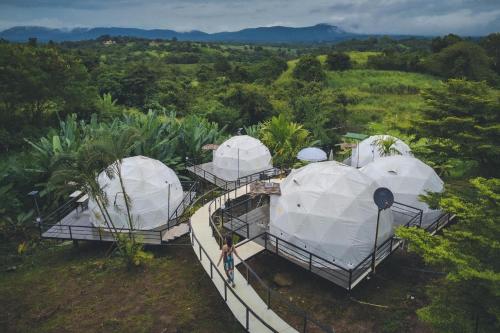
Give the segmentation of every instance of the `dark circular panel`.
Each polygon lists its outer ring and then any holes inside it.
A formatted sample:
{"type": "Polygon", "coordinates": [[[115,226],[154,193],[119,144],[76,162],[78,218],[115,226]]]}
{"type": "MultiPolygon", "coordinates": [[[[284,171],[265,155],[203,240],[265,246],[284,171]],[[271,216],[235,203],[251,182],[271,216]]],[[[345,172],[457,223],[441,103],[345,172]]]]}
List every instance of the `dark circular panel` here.
{"type": "Polygon", "coordinates": [[[394,195],[388,188],[382,187],[375,190],[373,198],[375,203],[378,207],[381,210],[389,208],[393,205],[394,201],[394,195]]]}

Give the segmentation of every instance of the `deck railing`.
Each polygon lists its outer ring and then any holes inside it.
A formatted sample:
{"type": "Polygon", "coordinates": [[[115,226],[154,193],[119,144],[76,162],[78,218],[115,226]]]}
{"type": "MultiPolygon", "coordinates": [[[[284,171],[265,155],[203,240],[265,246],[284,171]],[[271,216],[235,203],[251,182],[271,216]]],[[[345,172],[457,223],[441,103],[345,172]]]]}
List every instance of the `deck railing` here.
{"type": "Polygon", "coordinates": [[[246,184],[254,182],[258,180],[267,180],[271,178],[276,177],[283,173],[283,171],[275,167],[261,171],[245,176],[240,177],[235,180],[226,180],[221,178],[197,165],[187,162],[187,169],[196,175],[219,187],[225,191],[229,191],[240,187],[246,184]]]}
{"type": "MultiPolygon", "coordinates": [[[[262,279],[242,260],[240,261],[245,265],[247,281],[249,283],[251,278],[258,282],[260,286],[264,289],[267,296],[267,302],[268,308],[277,304],[283,305],[292,313],[296,316],[299,315],[301,318],[301,326],[298,330],[301,332],[308,332],[313,328],[322,332],[333,332],[333,330],[326,325],[317,320],[310,314],[299,308],[288,300],[282,297],[278,296],[278,293],[264,283],[262,279]],[[273,303],[272,298],[277,301],[273,303]]],[[[209,224],[212,231],[212,235],[216,240],[220,248],[222,248],[224,241],[224,236],[221,231],[224,220],[224,214],[220,215],[221,221],[215,221],[213,213],[221,209],[221,207],[225,207],[227,197],[230,202],[237,201],[234,199],[230,200],[231,190],[224,192],[222,198],[218,197],[211,202],[209,206],[209,224]],[[224,204],[222,201],[224,197],[224,204]]],[[[248,195],[251,182],[248,182],[243,185],[244,195],[248,195]]],[[[252,181],[262,180],[261,178],[257,178],[252,181]]]]}
{"type": "Polygon", "coordinates": [[[217,279],[223,283],[224,288],[223,294],[224,294],[223,298],[226,303],[228,302],[228,294],[231,293],[235,300],[244,307],[245,311],[244,328],[245,326],[246,331],[250,331],[251,327],[251,317],[255,318],[257,321],[271,332],[278,333],[278,331],[273,328],[254,311],[243,301],[229,284],[226,279],[221,272],[217,269],[217,265],[213,261],[203,247],[193,231],[191,231],[191,240],[194,249],[195,243],[198,248],[198,252],[197,254],[200,262],[203,262],[203,260],[209,260],[209,275],[212,280],[217,279]]]}
{"type": "Polygon", "coordinates": [[[196,192],[200,182],[187,181],[181,183],[184,189],[187,193],[179,204],[175,209],[166,223],[158,229],[147,230],[136,228],[132,229],[123,227],[116,228],[106,227],[100,227],[92,225],[77,225],[64,223],[62,220],[79,207],[77,202],[84,194],[77,197],[73,198],[47,215],[41,218],[38,224],[41,238],[99,241],[107,241],[112,242],[116,240],[114,233],[125,234],[139,242],[146,244],[158,245],[162,244],[164,235],[171,229],[183,222],[187,222],[189,218],[184,214],[193,202],[196,196],[196,192]]]}
{"type": "MultiPolygon", "coordinates": [[[[214,218],[220,220],[220,225],[229,226],[229,233],[243,235],[252,240],[266,235],[261,242],[265,242],[266,249],[287,259],[312,272],[325,278],[346,289],[350,290],[360,282],[366,276],[373,271],[374,267],[395,251],[402,242],[394,235],[377,245],[377,249],[369,254],[354,267],[349,268],[333,259],[327,259],[328,255],[322,255],[305,244],[294,244],[277,235],[267,232],[254,235],[250,235],[250,225],[257,223],[257,220],[241,218],[235,215],[245,216],[256,207],[257,199],[243,195],[226,203],[223,207],[214,206],[215,210],[210,212],[211,222],[215,225],[212,229],[217,230],[214,218]]],[[[406,219],[404,227],[421,226],[423,213],[421,209],[401,203],[395,202],[391,208],[393,212],[406,219]]],[[[222,231],[214,232],[214,236],[222,241],[222,231]]]]}

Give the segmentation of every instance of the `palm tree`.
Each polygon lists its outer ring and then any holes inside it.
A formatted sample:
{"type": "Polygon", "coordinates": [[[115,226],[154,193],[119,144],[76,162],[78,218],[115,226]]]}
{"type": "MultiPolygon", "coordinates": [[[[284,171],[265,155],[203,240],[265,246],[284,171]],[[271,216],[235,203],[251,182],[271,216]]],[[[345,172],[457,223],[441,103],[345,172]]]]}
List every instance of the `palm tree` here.
{"type": "Polygon", "coordinates": [[[302,125],[293,122],[289,122],[281,113],[278,117],[273,117],[262,125],[260,133],[260,137],[263,143],[272,151],[274,164],[282,168],[288,168],[292,166],[299,151],[310,144],[310,134],[308,130],[304,129],[302,125]]]}
{"type": "Polygon", "coordinates": [[[88,194],[91,199],[96,202],[107,227],[112,233],[117,240],[118,231],[112,220],[108,211],[108,199],[106,194],[100,186],[97,180],[97,176],[104,166],[100,153],[95,151],[93,146],[87,143],[81,146],[77,152],[72,152],[59,155],[54,162],[54,166],[55,170],[52,174],[49,180],[49,186],[57,190],[64,190],[70,188],[73,190],[76,189],[88,194]]]}
{"type": "Polygon", "coordinates": [[[374,141],[374,145],[377,149],[379,153],[379,155],[383,157],[386,156],[400,155],[402,154],[396,147],[397,139],[391,136],[383,136],[378,139],[374,141]]]}
{"type": "Polygon", "coordinates": [[[121,126],[114,129],[103,131],[91,143],[94,149],[95,153],[99,155],[102,162],[106,166],[104,170],[109,178],[112,179],[118,177],[126,209],[128,220],[129,229],[134,230],[134,225],[132,216],[130,212],[132,203],[124,185],[121,169],[123,158],[129,156],[139,141],[140,137],[138,132],[135,128],[121,126]]]}

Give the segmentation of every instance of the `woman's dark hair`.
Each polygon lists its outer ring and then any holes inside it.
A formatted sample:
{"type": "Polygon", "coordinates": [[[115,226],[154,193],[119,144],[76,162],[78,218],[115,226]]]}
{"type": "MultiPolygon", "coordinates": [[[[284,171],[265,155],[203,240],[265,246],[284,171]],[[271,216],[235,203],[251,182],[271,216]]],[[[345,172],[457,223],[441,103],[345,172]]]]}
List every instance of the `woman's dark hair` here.
{"type": "Polygon", "coordinates": [[[231,236],[230,235],[226,235],[225,240],[228,247],[231,248],[233,245],[233,241],[231,236]]]}

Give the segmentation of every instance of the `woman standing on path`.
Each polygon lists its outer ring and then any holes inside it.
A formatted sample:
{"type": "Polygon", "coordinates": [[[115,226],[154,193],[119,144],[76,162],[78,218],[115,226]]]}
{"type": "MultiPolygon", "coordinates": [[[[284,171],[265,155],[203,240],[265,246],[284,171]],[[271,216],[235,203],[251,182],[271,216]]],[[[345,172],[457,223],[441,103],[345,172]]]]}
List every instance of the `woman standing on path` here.
{"type": "Polygon", "coordinates": [[[235,287],[234,276],[234,260],[233,253],[238,255],[237,251],[233,244],[231,236],[225,236],[225,244],[223,245],[221,253],[217,266],[218,266],[223,258],[224,260],[224,269],[227,276],[228,277],[227,282],[231,284],[233,288],[235,287]]]}

